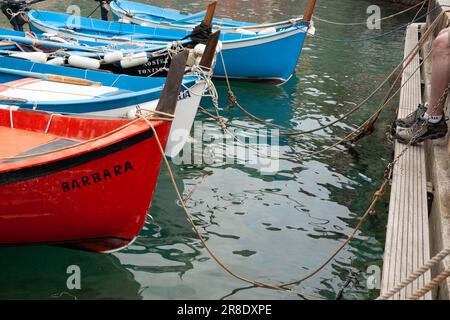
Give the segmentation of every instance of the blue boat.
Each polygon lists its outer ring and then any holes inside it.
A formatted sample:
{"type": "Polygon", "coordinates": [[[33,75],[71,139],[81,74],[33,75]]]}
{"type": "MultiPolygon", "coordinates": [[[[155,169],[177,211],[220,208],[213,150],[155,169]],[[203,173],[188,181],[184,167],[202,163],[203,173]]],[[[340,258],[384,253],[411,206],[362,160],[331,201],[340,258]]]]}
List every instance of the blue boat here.
{"type": "MultiPolygon", "coordinates": [[[[68,41],[59,37],[41,34],[33,35],[23,32],[0,28],[0,55],[12,56],[48,64],[69,66],[95,70],[100,69],[128,75],[161,77],[167,75],[167,71],[170,65],[169,49],[173,51],[173,48],[167,49],[167,43],[148,43],[145,45],[140,45],[116,44],[114,45],[96,42],[71,40],[68,41]]],[[[191,41],[186,40],[178,44],[179,51],[189,46],[191,41]]]]}
{"type": "MultiPolygon", "coordinates": [[[[155,111],[165,83],[165,78],[148,78],[120,75],[110,73],[49,65],[16,58],[0,57],[0,108],[20,107],[21,108],[46,111],[54,113],[72,115],[77,114],[91,116],[119,118],[134,118],[139,114],[144,114],[155,111]],[[51,79],[56,76],[69,77],[70,82],[58,82],[51,79]]],[[[166,150],[168,156],[175,157],[182,149],[189,136],[206,85],[205,81],[197,77],[185,77],[176,110],[166,150]]]]}
{"type": "MultiPolygon", "coordinates": [[[[241,33],[226,33],[221,35],[221,52],[214,71],[214,77],[223,78],[227,75],[231,79],[271,82],[277,84],[281,84],[289,80],[295,71],[296,66],[301,54],[310,23],[311,22],[302,20],[294,22],[288,26],[268,28],[258,33],[248,31],[241,33]]],[[[166,42],[168,46],[188,37],[192,32],[188,30],[177,30],[151,27],[79,17],[75,17],[59,13],[31,10],[28,15],[31,28],[36,33],[44,33],[48,35],[56,35],[64,38],[97,43],[114,45],[145,46],[156,41],[166,42]]]]}
{"type": "MultiPolygon", "coordinates": [[[[189,14],[168,8],[163,8],[147,4],[124,0],[113,0],[109,2],[109,7],[115,21],[131,22],[136,24],[154,27],[182,30],[191,30],[202,21],[205,16],[206,11],[189,14]]],[[[289,20],[272,23],[265,23],[261,24],[237,21],[226,19],[214,18],[213,23],[213,29],[220,29],[222,33],[239,33],[243,31],[258,33],[265,29],[272,28],[286,28],[305,19],[303,16],[293,18],[289,20]]],[[[309,8],[313,10],[317,0],[310,0],[309,8]]]]}

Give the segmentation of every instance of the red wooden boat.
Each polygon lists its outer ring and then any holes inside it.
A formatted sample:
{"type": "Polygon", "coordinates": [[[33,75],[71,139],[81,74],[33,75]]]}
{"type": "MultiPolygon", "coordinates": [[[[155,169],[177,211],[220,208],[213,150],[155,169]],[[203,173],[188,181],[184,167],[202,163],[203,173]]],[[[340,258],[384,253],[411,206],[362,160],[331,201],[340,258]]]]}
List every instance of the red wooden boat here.
{"type": "MultiPolygon", "coordinates": [[[[154,192],[161,164],[162,154],[155,135],[149,124],[144,121],[116,120],[62,116],[39,112],[4,109],[0,109],[0,245],[35,244],[54,244],[99,252],[111,252],[127,246],[139,233],[144,223],[154,192]]],[[[162,96],[158,110],[173,114],[177,100],[187,56],[185,54],[171,67],[179,70],[171,70],[162,96]]],[[[165,146],[170,129],[170,121],[151,120],[162,145],[165,146]]]]}

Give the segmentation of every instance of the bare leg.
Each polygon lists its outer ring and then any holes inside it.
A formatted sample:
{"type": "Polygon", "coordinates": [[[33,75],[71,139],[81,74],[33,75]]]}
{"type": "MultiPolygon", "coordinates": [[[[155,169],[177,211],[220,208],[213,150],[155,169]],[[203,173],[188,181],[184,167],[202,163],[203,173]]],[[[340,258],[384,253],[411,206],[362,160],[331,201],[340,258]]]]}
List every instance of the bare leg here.
{"type": "Polygon", "coordinates": [[[444,103],[438,104],[441,97],[450,82],[450,28],[442,30],[442,31],[433,43],[433,53],[432,74],[431,95],[429,103],[429,108],[427,113],[432,116],[440,116],[444,114],[444,103]]]}

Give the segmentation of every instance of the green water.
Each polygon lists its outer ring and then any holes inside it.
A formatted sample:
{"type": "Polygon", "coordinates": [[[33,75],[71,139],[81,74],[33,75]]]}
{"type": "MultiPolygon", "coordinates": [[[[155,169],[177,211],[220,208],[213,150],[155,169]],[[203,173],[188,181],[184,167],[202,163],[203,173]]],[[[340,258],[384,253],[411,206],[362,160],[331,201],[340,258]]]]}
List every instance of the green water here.
{"type": "MultiPolygon", "coordinates": [[[[289,281],[301,278],[330,255],[358,222],[378,187],[386,164],[391,156],[391,147],[386,138],[387,125],[393,114],[393,107],[382,118],[373,135],[360,141],[351,152],[334,152],[300,163],[281,161],[278,174],[262,176],[249,165],[175,166],[177,183],[187,193],[206,172],[210,175],[189,202],[190,209],[211,247],[233,269],[255,280],[274,282],[289,281]]],[[[190,228],[171,188],[167,172],[163,169],[151,211],[154,222],[149,220],[136,243],[125,251],[111,255],[101,255],[43,246],[0,249],[0,298],[81,299],[111,298],[116,299],[297,299],[288,294],[249,286],[228,276],[209,257],[190,228]],[[71,265],[79,265],[82,273],[82,290],[68,291],[66,268],[71,265]]],[[[263,118],[272,119],[279,124],[299,129],[313,128],[337,118],[367,96],[402,59],[403,32],[371,42],[345,44],[328,42],[320,38],[308,39],[294,78],[282,87],[237,82],[233,84],[237,97],[250,111],[263,118]]],[[[378,205],[378,213],[367,222],[352,243],[328,266],[317,276],[292,288],[325,299],[333,299],[347,279],[350,271],[359,272],[360,286],[347,290],[344,299],[370,299],[377,296],[378,291],[365,288],[364,273],[369,265],[382,265],[387,208],[387,198],[378,205]]],[[[279,20],[302,14],[307,0],[265,0],[233,1],[229,0],[220,5],[220,13],[235,19],[259,22],[279,20]]],[[[382,97],[378,96],[360,112],[341,124],[310,137],[281,140],[281,152],[295,155],[329,144],[366,119],[382,97]]],[[[319,1],[316,15],[330,20],[346,22],[365,21],[366,9],[374,1],[356,0],[319,1]]],[[[318,35],[335,39],[369,37],[391,29],[412,19],[413,13],[382,23],[382,31],[371,31],[363,26],[337,27],[316,21],[318,35]]],[[[61,11],[71,4],[82,4],[84,14],[89,14],[95,7],[95,1],[69,1],[51,0],[36,7],[61,11]]],[[[188,10],[202,10],[208,1],[157,0],[150,3],[188,10]]],[[[253,127],[259,126],[235,110],[230,113],[224,109],[224,114],[232,118],[233,123],[253,127]]],[[[222,106],[226,105],[226,88],[224,82],[217,82],[222,106]]],[[[383,15],[391,14],[404,8],[390,4],[383,6],[383,15]]],[[[198,116],[211,127],[218,127],[215,123],[198,116]]]]}

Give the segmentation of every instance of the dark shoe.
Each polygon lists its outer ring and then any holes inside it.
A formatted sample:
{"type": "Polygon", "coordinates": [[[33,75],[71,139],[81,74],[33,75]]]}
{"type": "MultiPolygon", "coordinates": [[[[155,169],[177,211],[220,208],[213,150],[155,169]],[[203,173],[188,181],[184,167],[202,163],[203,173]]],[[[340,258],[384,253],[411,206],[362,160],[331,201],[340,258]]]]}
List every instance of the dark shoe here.
{"type": "Polygon", "coordinates": [[[412,127],[402,130],[398,130],[396,134],[396,139],[401,143],[414,145],[422,142],[426,140],[433,140],[442,138],[446,136],[448,132],[448,128],[445,117],[438,123],[436,124],[431,123],[426,120],[419,119],[412,127]]]}
{"type": "Polygon", "coordinates": [[[405,128],[409,128],[413,126],[417,121],[423,117],[427,110],[427,107],[423,104],[419,104],[418,109],[406,117],[401,119],[399,119],[394,123],[398,127],[405,128]]]}

